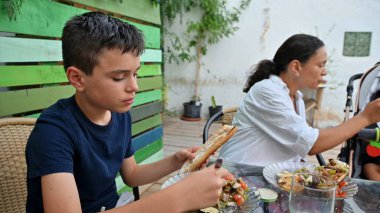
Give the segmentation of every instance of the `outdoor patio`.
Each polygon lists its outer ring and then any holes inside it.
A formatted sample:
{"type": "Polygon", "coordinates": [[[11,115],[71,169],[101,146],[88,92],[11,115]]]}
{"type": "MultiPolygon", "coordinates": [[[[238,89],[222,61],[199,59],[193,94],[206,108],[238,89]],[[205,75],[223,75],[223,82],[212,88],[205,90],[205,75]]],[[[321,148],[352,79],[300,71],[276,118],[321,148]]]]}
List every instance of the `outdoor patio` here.
{"type": "MultiPolygon", "coordinates": [[[[167,156],[172,154],[181,149],[193,146],[198,146],[202,144],[202,136],[203,128],[205,124],[206,120],[202,120],[198,122],[190,122],[181,120],[177,117],[173,117],[163,116],[163,127],[164,155],[167,156]]],[[[153,184],[149,184],[140,187],[141,198],[159,190],[160,190],[162,184],[169,178],[176,174],[172,172],[172,174],[161,179],[153,184]]],[[[331,158],[336,158],[340,150],[340,145],[333,149],[323,153],[323,157],[326,159],[331,158]]],[[[318,164],[316,157],[312,157],[308,156],[308,161],[314,164],[318,164]]],[[[212,132],[219,128],[221,124],[213,124],[210,129],[210,132],[212,132]]]]}

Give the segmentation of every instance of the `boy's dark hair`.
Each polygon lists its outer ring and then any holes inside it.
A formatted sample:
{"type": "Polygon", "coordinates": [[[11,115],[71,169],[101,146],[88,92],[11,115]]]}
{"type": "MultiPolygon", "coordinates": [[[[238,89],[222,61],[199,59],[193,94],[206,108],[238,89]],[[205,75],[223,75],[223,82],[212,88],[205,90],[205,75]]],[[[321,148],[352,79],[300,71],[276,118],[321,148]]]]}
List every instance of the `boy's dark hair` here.
{"type": "Polygon", "coordinates": [[[94,67],[98,64],[98,57],[102,52],[103,50],[116,49],[120,49],[123,53],[127,52],[139,56],[143,53],[145,45],[142,32],[135,27],[118,19],[109,16],[99,12],[88,12],[81,15],[75,16],[66,23],[63,29],[62,38],[62,50],[63,60],[65,71],[69,66],[74,66],[82,70],[87,75],[91,75],[94,67]]]}
{"type": "Polygon", "coordinates": [[[289,63],[293,60],[297,60],[303,63],[307,62],[310,57],[315,54],[318,49],[324,46],[324,43],[318,38],[314,36],[303,34],[295,34],[286,40],[279,48],[274,56],[273,60],[264,60],[260,61],[252,71],[249,77],[243,90],[243,92],[248,92],[251,87],[256,83],[264,79],[268,79],[271,74],[279,76],[281,72],[284,72],[289,63]]]}

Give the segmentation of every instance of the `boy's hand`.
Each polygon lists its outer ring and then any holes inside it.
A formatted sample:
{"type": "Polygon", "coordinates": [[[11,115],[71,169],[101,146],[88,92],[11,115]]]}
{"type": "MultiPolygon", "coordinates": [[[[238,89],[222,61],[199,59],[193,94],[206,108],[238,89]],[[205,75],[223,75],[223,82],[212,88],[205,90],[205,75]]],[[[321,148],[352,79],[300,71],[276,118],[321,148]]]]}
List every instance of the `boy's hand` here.
{"type": "Polygon", "coordinates": [[[190,160],[195,158],[195,152],[201,147],[192,147],[190,148],[184,149],[179,151],[175,153],[175,157],[178,163],[182,166],[186,161],[190,159],[190,160]]]}
{"type": "Polygon", "coordinates": [[[217,202],[221,193],[223,187],[226,181],[224,177],[230,173],[226,169],[222,168],[216,169],[213,164],[205,169],[196,172],[190,173],[192,174],[178,183],[181,185],[181,197],[179,202],[185,202],[181,205],[187,206],[186,210],[194,210],[214,206],[217,202]]]}

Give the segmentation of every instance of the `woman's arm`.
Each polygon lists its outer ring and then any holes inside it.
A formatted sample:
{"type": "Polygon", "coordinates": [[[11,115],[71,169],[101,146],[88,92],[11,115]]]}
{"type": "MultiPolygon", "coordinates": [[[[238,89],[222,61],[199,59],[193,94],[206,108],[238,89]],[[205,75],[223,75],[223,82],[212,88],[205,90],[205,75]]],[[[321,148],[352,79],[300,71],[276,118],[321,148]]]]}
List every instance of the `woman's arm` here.
{"type": "Polygon", "coordinates": [[[366,108],[360,113],[356,116],[341,124],[333,128],[321,129],[318,137],[312,148],[310,150],[308,154],[313,155],[317,154],[332,148],[336,146],[345,141],[354,135],[362,129],[369,125],[380,121],[380,99],[376,99],[368,104],[366,108]]]}

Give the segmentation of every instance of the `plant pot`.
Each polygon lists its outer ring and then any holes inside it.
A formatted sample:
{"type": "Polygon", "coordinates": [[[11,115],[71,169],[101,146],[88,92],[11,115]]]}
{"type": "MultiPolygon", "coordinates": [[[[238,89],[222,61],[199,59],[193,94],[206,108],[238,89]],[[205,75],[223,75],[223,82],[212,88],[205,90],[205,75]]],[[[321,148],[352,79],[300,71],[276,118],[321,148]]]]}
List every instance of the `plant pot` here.
{"type": "Polygon", "coordinates": [[[185,102],[184,104],[183,102],[184,108],[184,112],[183,117],[188,118],[200,118],[201,108],[202,104],[198,102],[200,104],[193,104],[189,102],[185,102]]]}
{"type": "MultiPolygon", "coordinates": [[[[216,105],[216,107],[210,106],[209,109],[209,116],[210,118],[215,114],[220,111],[222,111],[222,106],[220,105],[216,105]]],[[[220,118],[219,118],[216,120],[220,120],[220,118]]]]}

